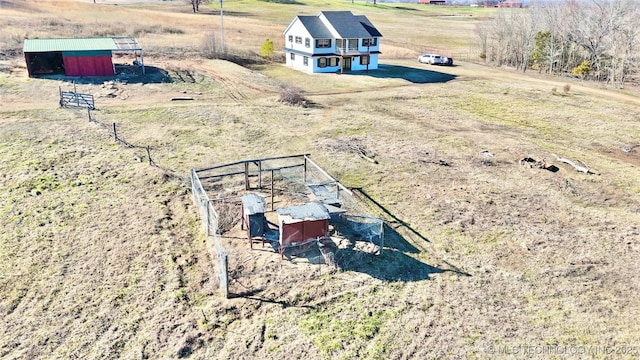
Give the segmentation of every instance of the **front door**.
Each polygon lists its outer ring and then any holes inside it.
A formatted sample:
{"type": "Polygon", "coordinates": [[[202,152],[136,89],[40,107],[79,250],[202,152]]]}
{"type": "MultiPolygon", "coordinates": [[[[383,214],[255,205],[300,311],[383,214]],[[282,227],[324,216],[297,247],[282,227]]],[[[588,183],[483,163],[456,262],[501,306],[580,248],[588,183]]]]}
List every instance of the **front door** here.
{"type": "Polygon", "coordinates": [[[345,57],[343,60],[343,70],[348,71],[352,70],[351,69],[351,66],[352,58],[350,57],[345,57]]]}

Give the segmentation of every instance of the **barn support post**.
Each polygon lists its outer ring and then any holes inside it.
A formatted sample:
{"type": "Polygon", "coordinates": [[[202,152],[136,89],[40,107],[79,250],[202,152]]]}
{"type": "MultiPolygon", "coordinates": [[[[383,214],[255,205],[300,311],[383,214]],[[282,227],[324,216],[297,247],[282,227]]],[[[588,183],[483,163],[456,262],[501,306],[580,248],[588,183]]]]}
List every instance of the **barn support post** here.
{"type": "Polygon", "coordinates": [[[74,88],[74,97],[76,101],[76,106],[79,107],[80,105],[80,99],[77,92],[77,89],[75,81],[73,82],[74,88]]]}
{"type": "Polygon", "coordinates": [[[145,75],[145,68],[143,54],[142,49],[140,53],[140,54],[142,70],[142,74],[145,75]]]}

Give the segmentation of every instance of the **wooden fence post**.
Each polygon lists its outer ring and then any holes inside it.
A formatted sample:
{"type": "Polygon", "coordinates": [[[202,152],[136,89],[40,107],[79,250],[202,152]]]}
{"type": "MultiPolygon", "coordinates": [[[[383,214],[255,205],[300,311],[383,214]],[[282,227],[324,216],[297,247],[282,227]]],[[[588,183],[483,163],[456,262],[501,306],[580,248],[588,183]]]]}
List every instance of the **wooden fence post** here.
{"type": "Polygon", "coordinates": [[[149,165],[153,165],[153,163],[150,153],[150,146],[147,145],[146,149],[148,156],[149,161],[149,165]]]}
{"type": "Polygon", "coordinates": [[[116,127],[116,123],[114,121],[113,126],[114,139],[117,143],[118,140],[116,127]]]}
{"type": "Polygon", "coordinates": [[[249,175],[249,163],[247,162],[244,163],[245,167],[245,171],[244,173],[245,181],[245,190],[250,190],[249,175]]]}

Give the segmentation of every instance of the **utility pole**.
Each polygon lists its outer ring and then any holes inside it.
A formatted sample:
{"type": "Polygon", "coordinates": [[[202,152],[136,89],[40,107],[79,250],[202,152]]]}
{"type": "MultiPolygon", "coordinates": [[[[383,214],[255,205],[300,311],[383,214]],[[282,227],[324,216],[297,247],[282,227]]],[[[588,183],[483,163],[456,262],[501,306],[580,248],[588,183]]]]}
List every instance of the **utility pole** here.
{"type": "Polygon", "coordinates": [[[220,6],[220,10],[221,28],[221,44],[223,52],[225,52],[224,28],[223,15],[223,0],[219,0],[220,6]]]}

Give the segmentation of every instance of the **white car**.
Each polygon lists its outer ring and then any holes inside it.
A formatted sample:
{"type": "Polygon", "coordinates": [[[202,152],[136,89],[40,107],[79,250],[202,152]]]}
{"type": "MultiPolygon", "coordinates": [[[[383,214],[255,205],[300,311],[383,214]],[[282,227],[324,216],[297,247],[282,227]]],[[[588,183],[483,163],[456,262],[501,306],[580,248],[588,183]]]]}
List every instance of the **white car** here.
{"type": "Polygon", "coordinates": [[[443,56],[435,54],[425,54],[418,57],[418,62],[423,63],[434,65],[452,65],[453,63],[452,59],[445,56],[443,56]]]}

